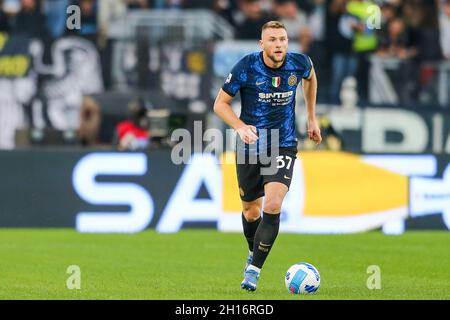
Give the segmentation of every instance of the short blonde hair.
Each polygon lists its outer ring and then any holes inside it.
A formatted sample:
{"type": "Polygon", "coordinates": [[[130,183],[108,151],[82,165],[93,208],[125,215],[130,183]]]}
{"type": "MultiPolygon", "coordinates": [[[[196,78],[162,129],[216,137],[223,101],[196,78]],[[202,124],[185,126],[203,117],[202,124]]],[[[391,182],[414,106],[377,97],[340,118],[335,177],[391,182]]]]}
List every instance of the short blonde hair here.
{"type": "Polygon", "coordinates": [[[262,26],[262,31],[269,28],[279,29],[281,29],[279,28],[287,30],[286,29],[285,25],[281,22],[277,21],[270,21],[266,23],[262,26]]]}

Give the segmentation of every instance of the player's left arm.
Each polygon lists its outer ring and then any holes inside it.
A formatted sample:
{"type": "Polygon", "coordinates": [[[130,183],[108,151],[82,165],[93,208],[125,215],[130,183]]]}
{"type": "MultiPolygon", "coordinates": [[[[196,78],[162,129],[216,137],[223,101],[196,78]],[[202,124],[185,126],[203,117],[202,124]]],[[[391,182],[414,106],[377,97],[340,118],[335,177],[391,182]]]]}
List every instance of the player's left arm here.
{"type": "Polygon", "coordinates": [[[322,140],[320,129],[316,119],[315,113],[317,90],[317,80],[314,68],[312,66],[309,77],[303,79],[302,84],[306,106],[308,122],[308,127],[307,131],[308,133],[308,137],[316,143],[316,145],[320,144],[322,140]]]}

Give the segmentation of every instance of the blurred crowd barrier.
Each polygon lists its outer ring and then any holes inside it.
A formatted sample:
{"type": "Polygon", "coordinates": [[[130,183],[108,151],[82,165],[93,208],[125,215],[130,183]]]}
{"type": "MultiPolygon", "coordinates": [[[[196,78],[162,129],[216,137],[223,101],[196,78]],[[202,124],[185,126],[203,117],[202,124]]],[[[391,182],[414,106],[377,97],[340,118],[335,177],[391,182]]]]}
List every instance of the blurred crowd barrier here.
{"type": "MultiPolygon", "coordinates": [[[[170,130],[165,131],[165,139],[177,126],[189,128],[194,120],[206,120],[205,129],[215,127],[225,129],[224,125],[213,116],[209,116],[213,100],[224,79],[235,62],[246,53],[257,50],[257,44],[249,41],[222,41],[214,43],[208,52],[200,49],[173,47],[150,49],[145,65],[155,69],[147,71],[142,79],[146,85],[133,90],[133,81],[140,79],[139,68],[132,64],[127,65],[125,61],[136,61],[133,49],[120,48],[123,63],[116,68],[118,74],[125,77],[126,89],[117,91],[104,91],[97,52],[90,42],[78,37],[61,38],[52,44],[53,63],[43,62],[44,49],[40,41],[19,37],[10,37],[0,55],[1,93],[0,107],[1,121],[0,147],[7,148],[30,146],[34,140],[38,146],[45,146],[43,134],[50,132],[59,137],[52,143],[70,146],[80,145],[86,134],[84,128],[90,124],[95,125],[87,144],[91,146],[107,146],[112,144],[115,124],[127,117],[127,105],[137,97],[142,97],[156,110],[167,110],[171,115],[170,130]],[[96,122],[92,115],[96,109],[102,118],[96,122]]],[[[402,100],[394,84],[405,83],[394,80],[396,76],[402,73],[397,70],[399,62],[374,58],[372,69],[372,103],[361,106],[357,104],[355,88],[350,78],[345,82],[341,93],[343,105],[320,103],[317,108],[320,115],[328,119],[329,124],[340,137],[339,149],[357,152],[421,152],[450,153],[450,146],[448,140],[450,109],[440,107],[439,101],[447,100],[448,63],[430,65],[430,72],[424,71],[425,77],[437,78],[436,86],[431,86],[424,99],[431,99],[432,104],[425,108],[411,101],[402,100]]],[[[301,141],[305,134],[305,112],[300,89],[297,101],[298,132],[301,141]]],[[[238,97],[233,105],[239,114],[240,104],[238,97]]],[[[292,44],[291,51],[299,51],[298,45],[292,44]]],[[[154,131],[161,124],[154,123],[154,131]]]]}
{"type": "MultiPolygon", "coordinates": [[[[0,33],[0,149],[10,149],[33,145],[34,141],[41,147],[50,144],[87,147],[114,146],[115,125],[126,118],[130,101],[143,98],[148,109],[164,110],[176,118],[170,126],[192,127],[192,120],[201,120],[205,122],[204,128],[226,128],[212,113],[213,100],[231,68],[243,55],[259,49],[257,39],[236,40],[239,31],[224,15],[212,10],[201,9],[189,10],[130,10],[111,17],[101,45],[80,32],[53,38],[49,40],[22,33],[0,33]]],[[[335,46],[322,40],[315,40],[305,32],[290,40],[290,51],[307,53],[312,57],[318,76],[318,110],[324,118],[323,123],[338,140],[325,145],[330,149],[370,152],[384,148],[367,146],[378,141],[355,143],[356,138],[346,132],[354,129],[339,130],[342,125],[334,114],[377,114],[379,109],[365,110],[386,105],[398,110],[404,116],[414,114],[426,119],[427,126],[417,125],[417,121],[407,121],[417,130],[416,147],[403,147],[412,143],[401,122],[397,123],[399,128],[390,128],[386,134],[386,141],[392,141],[393,151],[404,152],[408,150],[439,153],[448,150],[446,132],[450,101],[450,69],[448,59],[423,59],[418,62],[417,58],[392,55],[387,42],[382,42],[383,51],[370,53],[368,79],[368,100],[361,98],[358,77],[336,67],[358,59],[351,51],[337,54],[332,50],[335,46]]],[[[304,115],[303,100],[300,91],[297,100],[299,139],[304,138],[304,115]]],[[[159,131],[153,135],[166,140],[172,130],[159,131]]],[[[366,119],[353,124],[366,133],[366,119]]],[[[234,109],[239,113],[239,98],[234,100],[234,109]]],[[[381,127],[386,119],[376,118],[381,127]]],[[[316,11],[312,9],[310,17],[315,17],[316,11]]],[[[156,128],[164,124],[154,123],[156,128]]]]}

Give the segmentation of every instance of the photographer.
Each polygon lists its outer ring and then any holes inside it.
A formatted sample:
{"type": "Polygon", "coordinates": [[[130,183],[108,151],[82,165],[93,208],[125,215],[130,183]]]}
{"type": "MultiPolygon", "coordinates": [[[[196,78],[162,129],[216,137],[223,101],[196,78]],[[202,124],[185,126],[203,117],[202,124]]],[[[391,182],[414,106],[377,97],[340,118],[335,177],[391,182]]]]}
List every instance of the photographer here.
{"type": "Polygon", "coordinates": [[[148,148],[150,141],[150,120],[147,114],[149,109],[143,99],[140,98],[131,102],[128,107],[128,120],[125,120],[118,123],[115,130],[115,144],[119,151],[127,151],[142,150],[148,148]]]}

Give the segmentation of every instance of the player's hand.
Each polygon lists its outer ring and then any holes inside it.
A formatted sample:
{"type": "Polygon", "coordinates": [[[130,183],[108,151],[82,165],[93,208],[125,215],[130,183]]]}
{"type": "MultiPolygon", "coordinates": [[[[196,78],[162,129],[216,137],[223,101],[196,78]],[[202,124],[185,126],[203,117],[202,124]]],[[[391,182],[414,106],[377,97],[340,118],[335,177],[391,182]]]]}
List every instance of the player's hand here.
{"type": "Polygon", "coordinates": [[[319,145],[320,144],[322,140],[321,133],[320,129],[315,119],[309,119],[308,122],[308,127],[307,131],[309,139],[313,140],[316,144],[317,145],[319,145]]]}
{"type": "Polygon", "coordinates": [[[255,126],[249,125],[244,125],[242,126],[237,128],[236,130],[240,137],[242,141],[247,144],[252,144],[256,142],[258,138],[257,134],[257,130],[255,126]]]}

